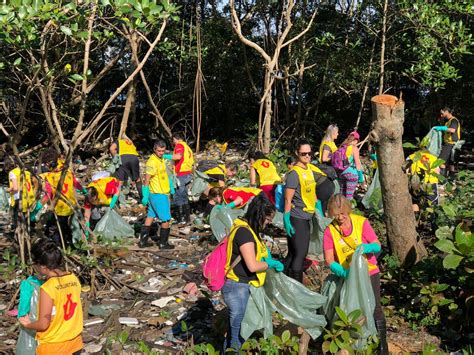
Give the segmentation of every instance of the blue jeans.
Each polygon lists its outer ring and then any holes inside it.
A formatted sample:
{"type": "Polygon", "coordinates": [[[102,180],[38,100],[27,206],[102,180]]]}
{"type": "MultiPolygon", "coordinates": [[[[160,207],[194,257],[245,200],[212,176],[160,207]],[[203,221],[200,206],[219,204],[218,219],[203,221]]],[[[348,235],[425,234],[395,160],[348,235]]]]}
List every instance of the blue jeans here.
{"type": "Polygon", "coordinates": [[[173,201],[176,206],[180,206],[187,205],[188,203],[188,199],[187,186],[191,182],[192,178],[192,174],[187,174],[189,175],[177,176],[179,183],[179,184],[173,197],[173,201]]]}
{"type": "Polygon", "coordinates": [[[225,302],[228,308],[229,316],[229,327],[227,337],[224,344],[225,349],[230,348],[237,350],[239,350],[244,340],[240,335],[241,325],[246,309],[250,293],[250,285],[247,283],[240,283],[227,279],[222,290],[222,294],[225,302]]]}

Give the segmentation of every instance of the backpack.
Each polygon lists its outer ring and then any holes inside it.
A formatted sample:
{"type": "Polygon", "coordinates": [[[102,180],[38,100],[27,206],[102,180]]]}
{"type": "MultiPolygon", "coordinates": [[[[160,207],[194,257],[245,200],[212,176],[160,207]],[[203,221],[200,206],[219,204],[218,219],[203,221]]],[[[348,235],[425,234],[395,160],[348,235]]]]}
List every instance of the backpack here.
{"type": "Polygon", "coordinates": [[[231,265],[227,273],[225,272],[225,267],[227,259],[227,253],[228,237],[226,236],[211,253],[208,254],[204,260],[202,268],[205,283],[210,290],[215,292],[221,290],[224,285],[226,276],[241,260],[240,254],[234,261],[231,265]]]}
{"type": "Polygon", "coordinates": [[[344,145],[337,149],[333,154],[331,158],[331,164],[336,171],[337,173],[341,173],[349,167],[350,165],[346,155],[348,146],[349,145],[345,144],[344,145]]]}
{"type": "Polygon", "coordinates": [[[219,162],[214,160],[201,160],[203,161],[199,161],[197,165],[196,170],[200,172],[205,172],[211,169],[216,168],[219,164],[219,162]]]}
{"type": "Polygon", "coordinates": [[[316,166],[325,173],[330,180],[333,181],[337,179],[337,174],[335,170],[332,166],[325,164],[320,164],[316,166]]]}

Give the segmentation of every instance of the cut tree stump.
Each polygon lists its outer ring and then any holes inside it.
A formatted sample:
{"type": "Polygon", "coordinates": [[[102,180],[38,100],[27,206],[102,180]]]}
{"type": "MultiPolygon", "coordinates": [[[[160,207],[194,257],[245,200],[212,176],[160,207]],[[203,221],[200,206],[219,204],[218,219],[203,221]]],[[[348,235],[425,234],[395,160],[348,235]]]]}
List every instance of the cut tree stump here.
{"type": "Polygon", "coordinates": [[[416,231],[416,222],[408,187],[408,178],[403,168],[405,161],[402,143],[404,116],[404,101],[392,95],[377,95],[372,98],[373,125],[370,137],[376,148],[384,211],[388,238],[391,248],[402,264],[412,265],[428,254],[416,231]]]}

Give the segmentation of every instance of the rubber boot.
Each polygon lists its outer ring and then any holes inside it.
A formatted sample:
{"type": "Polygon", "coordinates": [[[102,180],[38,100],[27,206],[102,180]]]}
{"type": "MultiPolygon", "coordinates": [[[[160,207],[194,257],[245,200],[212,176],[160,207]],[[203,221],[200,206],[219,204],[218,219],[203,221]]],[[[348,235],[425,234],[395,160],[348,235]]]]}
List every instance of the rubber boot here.
{"type": "Polygon", "coordinates": [[[177,206],[177,210],[176,208],[177,214],[177,223],[180,224],[185,224],[184,215],[185,213],[184,208],[185,206],[183,205],[177,206]]]}
{"type": "Polygon", "coordinates": [[[158,228],[150,228],[149,236],[153,242],[154,242],[159,246],[160,241],[160,237],[158,235],[158,228]]]}
{"type": "Polygon", "coordinates": [[[142,226],[140,234],[140,237],[138,245],[140,248],[144,248],[150,246],[150,245],[148,242],[148,240],[150,232],[150,226],[142,226]]]}
{"type": "Polygon", "coordinates": [[[377,330],[378,331],[379,343],[378,351],[379,355],[389,355],[388,344],[387,345],[386,332],[386,323],[385,319],[381,320],[377,320],[375,321],[377,330]]]}
{"type": "Polygon", "coordinates": [[[191,208],[189,204],[187,204],[183,206],[184,208],[183,219],[185,223],[190,223],[191,208]]]}
{"type": "Polygon", "coordinates": [[[136,187],[138,192],[139,198],[139,204],[140,204],[143,198],[142,189],[142,184],[141,180],[137,182],[136,183],[136,187]]]}
{"type": "Polygon", "coordinates": [[[165,228],[167,229],[161,228],[160,229],[160,240],[159,245],[160,249],[174,249],[174,246],[169,244],[168,241],[169,236],[170,232],[170,228],[165,228]]]}

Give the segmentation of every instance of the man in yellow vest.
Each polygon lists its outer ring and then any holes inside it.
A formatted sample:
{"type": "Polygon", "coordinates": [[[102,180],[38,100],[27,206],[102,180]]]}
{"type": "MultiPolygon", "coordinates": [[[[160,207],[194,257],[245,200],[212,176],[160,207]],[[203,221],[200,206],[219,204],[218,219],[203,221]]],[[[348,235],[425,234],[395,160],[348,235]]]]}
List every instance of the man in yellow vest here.
{"type": "Polygon", "coordinates": [[[138,156],[139,156],[137,149],[133,142],[128,138],[124,136],[123,138],[111,144],[109,150],[112,156],[116,156],[117,154],[120,156],[121,164],[118,168],[113,175],[120,180],[121,184],[125,182],[130,178],[132,182],[136,187],[141,201],[143,197],[142,192],[142,183],[140,175],[140,169],[138,156]]]}
{"type": "Polygon", "coordinates": [[[441,126],[437,126],[433,127],[436,131],[444,132],[443,143],[442,149],[439,158],[445,161],[445,164],[441,165],[441,174],[447,177],[447,167],[452,172],[454,171],[454,167],[452,157],[452,151],[455,143],[460,140],[461,136],[461,125],[458,119],[452,115],[453,110],[447,107],[440,110],[440,115],[442,119],[447,120],[446,124],[441,126]]]}
{"type": "Polygon", "coordinates": [[[180,133],[175,133],[172,138],[174,146],[173,154],[164,154],[164,159],[173,160],[175,167],[175,173],[178,180],[178,188],[173,196],[173,200],[178,210],[177,214],[177,219],[178,223],[183,224],[190,222],[190,207],[188,197],[188,186],[191,182],[192,178],[194,159],[193,153],[191,149],[184,140],[184,136],[180,133]]]}
{"type": "MultiPolygon", "coordinates": [[[[84,204],[84,217],[85,223],[87,228],[90,228],[90,223],[91,211],[94,206],[109,206],[111,210],[114,208],[118,200],[120,191],[120,182],[117,178],[110,176],[104,176],[92,181],[87,187],[87,193],[86,200],[84,204]]],[[[86,232],[86,236],[88,236],[88,229],[86,232]]]]}
{"type": "MultiPolygon", "coordinates": [[[[54,212],[57,217],[57,222],[55,216],[50,215],[46,224],[45,235],[49,237],[61,247],[61,234],[66,245],[72,245],[72,232],[70,224],[74,211],[73,207],[77,202],[74,191],[75,189],[83,194],[88,192],[84,189],[79,181],[75,177],[71,170],[67,170],[63,184],[60,188],[61,194],[54,208],[54,212]]],[[[42,155],[41,160],[49,171],[39,175],[43,180],[43,184],[42,188],[45,193],[41,201],[37,202],[35,209],[31,212],[30,217],[32,221],[36,221],[36,215],[43,206],[54,201],[62,172],[64,168],[58,168],[58,153],[53,149],[48,149],[42,155]]]]}
{"type": "Polygon", "coordinates": [[[141,231],[139,245],[142,248],[148,246],[148,239],[149,237],[156,242],[161,249],[174,249],[174,246],[169,244],[168,240],[170,232],[170,222],[171,217],[170,208],[170,193],[171,191],[170,180],[166,170],[166,166],[164,156],[166,149],[166,142],[159,140],[154,144],[153,153],[147,161],[145,171],[145,176],[142,194],[143,194],[142,204],[148,206],[147,217],[141,231]],[[150,235],[151,224],[156,217],[161,223],[160,232],[159,237],[150,235]]]}

